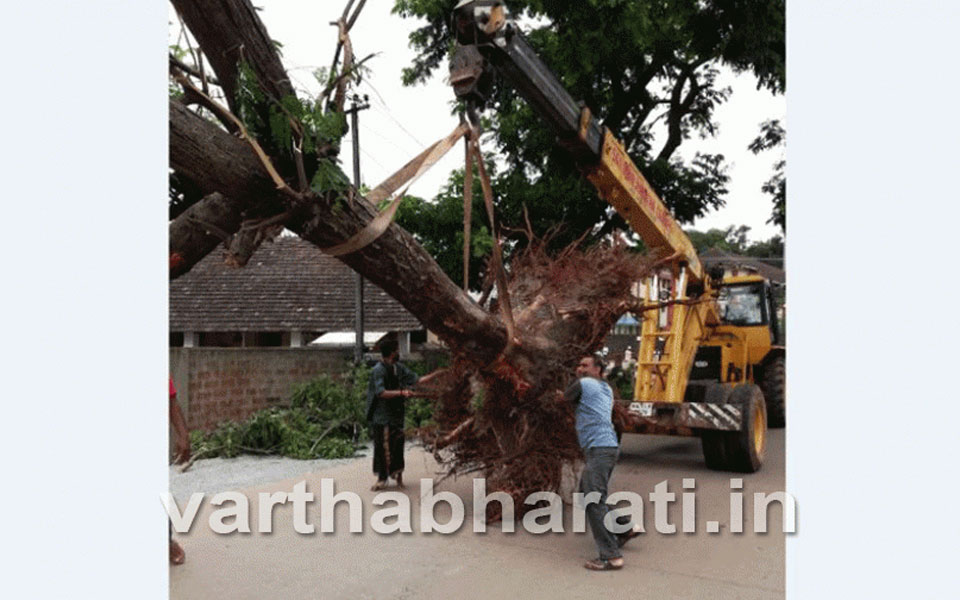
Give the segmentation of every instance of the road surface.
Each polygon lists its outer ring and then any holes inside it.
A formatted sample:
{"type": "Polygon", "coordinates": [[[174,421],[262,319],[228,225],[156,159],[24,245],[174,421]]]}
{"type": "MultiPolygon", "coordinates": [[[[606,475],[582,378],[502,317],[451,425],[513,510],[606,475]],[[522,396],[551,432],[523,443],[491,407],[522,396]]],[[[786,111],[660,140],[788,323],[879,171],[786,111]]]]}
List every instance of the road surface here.
{"type": "MultiPolygon", "coordinates": [[[[769,512],[770,534],[753,533],[753,493],[784,491],[784,431],[769,433],[766,463],[759,473],[744,476],[710,471],[704,466],[698,439],[625,435],[621,455],[611,482],[611,490],[629,490],[642,494],[646,533],[624,547],[625,568],[612,572],[589,572],[581,564],[596,555],[590,533],[529,533],[520,525],[515,533],[504,533],[496,523],[484,535],[472,532],[472,479],[445,480],[435,491],[450,490],[464,500],[466,515],[463,527],[455,534],[423,533],[419,524],[419,479],[436,477],[436,462],[419,448],[407,448],[406,494],[411,500],[413,533],[382,535],[370,529],[370,514],[381,508],[370,504],[376,493],[368,490],[374,478],[367,458],[291,479],[240,490],[250,499],[250,522],[253,533],[215,534],[208,526],[210,493],[206,497],[190,534],[176,535],[187,551],[187,563],[170,569],[171,598],[398,598],[594,598],[602,585],[602,597],[749,599],[783,599],[785,559],[780,507],[774,503],[769,512]],[[312,536],[295,533],[290,503],[274,508],[273,533],[258,533],[258,492],[292,491],[295,484],[304,480],[318,500],[308,506],[307,521],[317,526],[312,536]],[[363,500],[363,533],[350,533],[348,509],[344,502],[336,506],[334,533],[320,533],[320,479],[333,478],[337,492],[354,491],[363,500]],[[657,533],[649,493],[663,480],[677,496],[667,515],[678,530],[674,535],[657,533]],[[695,479],[697,533],[682,533],[680,497],[683,478],[695,479]],[[744,534],[730,533],[730,477],[744,477],[744,534]],[[706,533],[706,521],[720,521],[720,533],[706,533]]],[[[443,524],[451,515],[446,503],[436,505],[436,520],[443,524]]],[[[564,527],[570,531],[572,507],[564,509],[564,527]]]]}

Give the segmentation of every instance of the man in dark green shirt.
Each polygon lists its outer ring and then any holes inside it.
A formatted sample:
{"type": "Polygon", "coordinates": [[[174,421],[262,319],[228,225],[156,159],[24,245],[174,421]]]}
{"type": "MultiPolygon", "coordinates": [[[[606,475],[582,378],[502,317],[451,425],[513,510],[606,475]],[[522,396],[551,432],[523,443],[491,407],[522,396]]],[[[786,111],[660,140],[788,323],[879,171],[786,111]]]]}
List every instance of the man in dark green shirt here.
{"type": "Polygon", "coordinates": [[[373,368],[368,385],[366,417],[371,426],[374,449],[373,458],[373,470],[378,478],[372,489],[379,490],[386,486],[389,476],[394,477],[398,486],[402,488],[402,472],[404,468],[404,440],[405,399],[415,395],[411,387],[417,383],[419,377],[407,367],[398,362],[399,357],[398,344],[393,339],[380,343],[381,359],[373,368]]]}

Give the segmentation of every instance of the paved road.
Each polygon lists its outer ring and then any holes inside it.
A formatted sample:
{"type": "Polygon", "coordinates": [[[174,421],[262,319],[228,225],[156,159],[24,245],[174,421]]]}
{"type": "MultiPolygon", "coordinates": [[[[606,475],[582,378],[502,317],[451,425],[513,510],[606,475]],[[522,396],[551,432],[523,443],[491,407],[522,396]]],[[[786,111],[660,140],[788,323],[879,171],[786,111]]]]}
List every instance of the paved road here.
{"type": "MultiPolygon", "coordinates": [[[[767,461],[761,472],[744,477],[745,507],[744,534],[728,532],[730,474],[709,471],[704,467],[697,439],[626,435],[620,461],[614,472],[610,490],[631,490],[643,495],[646,533],[624,548],[625,569],[604,573],[587,572],[580,564],[596,554],[590,534],[531,534],[518,527],[517,533],[503,533],[496,524],[484,535],[471,531],[471,479],[446,480],[437,489],[455,492],[466,504],[466,523],[456,534],[420,533],[418,479],[434,476],[436,466],[431,457],[416,449],[407,450],[407,496],[411,499],[413,532],[408,534],[379,535],[369,528],[374,492],[368,491],[373,478],[366,459],[289,480],[242,490],[251,501],[251,534],[217,535],[206,525],[212,508],[205,501],[191,533],[178,536],[188,552],[187,564],[170,570],[171,597],[175,599],[222,597],[238,598],[491,598],[516,596],[526,598],[595,598],[600,585],[603,597],[699,598],[722,599],[780,599],[784,597],[784,536],[779,531],[781,512],[777,506],[770,509],[771,534],[752,533],[752,493],[784,490],[784,432],[770,432],[767,461]],[[354,490],[363,500],[363,533],[350,533],[347,507],[342,503],[336,508],[335,533],[320,533],[320,501],[309,505],[308,521],[318,526],[313,536],[294,533],[291,505],[275,507],[272,534],[257,533],[258,492],[289,491],[303,478],[319,500],[320,478],[334,478],[337,492],[354,490]],[[680,485],[685,477],[696,479],[697,532],[666,535],[655,532],[653,506],[646,497],[664,479],[679,500],[670,507],[669,522],[681,526],[680,485]],[[709,519],[722,522],[720,534],[708,534],[705,525],[709,519]]],[[[441,503],[436,510],[436,520],[443,524],[450,514],[441,503]]],[[[565,511],[565,529],[571,525],[569,505],[565,511]]]]}

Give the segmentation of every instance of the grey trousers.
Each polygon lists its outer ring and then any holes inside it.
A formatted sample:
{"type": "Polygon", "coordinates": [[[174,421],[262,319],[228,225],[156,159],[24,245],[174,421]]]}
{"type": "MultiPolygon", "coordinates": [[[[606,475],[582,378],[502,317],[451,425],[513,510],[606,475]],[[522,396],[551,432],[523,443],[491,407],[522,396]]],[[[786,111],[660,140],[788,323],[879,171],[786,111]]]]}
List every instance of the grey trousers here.
{"type": "Polygon", "coordinates": [[[581,476],[579,487],[579,491],[585,494],[596,491],[600,493],[600,498],[598,502],[588,504],[585,511],[588,523],[598,549],[600,559],[606,559],[621,557],[616,535],[610,532],[603,524],[604,518],[609,511],[609,507],[606,503],[608,492],[608,482],[618,458],[619,451],[618,447],[584,448],[585,463],[581,476]]]}

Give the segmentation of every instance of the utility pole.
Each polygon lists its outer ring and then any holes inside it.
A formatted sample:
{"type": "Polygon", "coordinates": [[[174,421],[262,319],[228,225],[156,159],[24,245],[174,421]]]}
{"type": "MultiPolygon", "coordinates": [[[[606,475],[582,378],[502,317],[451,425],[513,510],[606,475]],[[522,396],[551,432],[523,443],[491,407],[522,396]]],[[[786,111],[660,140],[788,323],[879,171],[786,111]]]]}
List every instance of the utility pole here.
{"type": "MultiPolygon", "coordinates": [[[[369,109],[368,96],[364,95],[362,99],[358,94],[352,94],[351,99],[351,108],[347,111],[351,117],[351,122],[353,149],[354,184],[358,191],[361,185],[358,116],[359,111],[369,109]]],[[[363,360],[364,352],[364,279],[360,274],[355,272],[355,333],[354,362],[359,365],[363,360]]]]}

